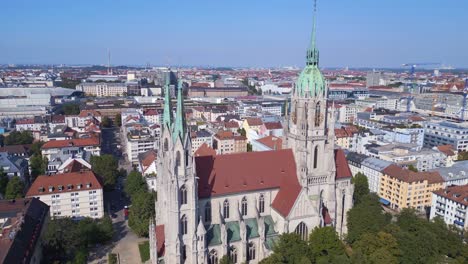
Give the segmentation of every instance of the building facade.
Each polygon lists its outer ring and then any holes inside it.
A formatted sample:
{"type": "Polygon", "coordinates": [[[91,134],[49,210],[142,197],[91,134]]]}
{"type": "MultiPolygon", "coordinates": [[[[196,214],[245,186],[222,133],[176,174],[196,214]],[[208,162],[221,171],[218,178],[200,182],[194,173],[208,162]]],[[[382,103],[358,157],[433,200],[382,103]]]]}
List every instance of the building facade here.
{"type": "Polygon", "coordinates": [[[468,216],[467,212],[468,202],[468,185],[464,185],[462,186],[453,186],[438,190],[432,193],[432,202],[430,214],[430,219],[437,217],[441,217],[447,225],[453,225],[465,231],[468,226],[468,216]]]}
{"type": "Polygon", "coordinates": [[[346,215],[352,204],[353,186],[351,182],[352,176],[343,151],[334,149],[334,119],[327,112],[326,103],[327,85],[318,67],[318,51],[315,46],[315,22],[312,41],[307,53],[307,65],[301,74],[293,90],[292,101],[293,111],[289,117],[283,150],[239,153],[223,155],[192,156],[190,135],[184,124],[181,84],[178,90],[176,117],[172,121],[169,97],[165,98],[160,150],[158,158],[158,174],[156,187],[159,199],[155,202],[156,217],[150,224],[150,254],[152,263],[200,263],[216,264],[225,254],[235,263],[258,263],[272,252],[274,242],[280,234],[294,232],[306,239],[315,226],[334,226],[340,236],[346,233],[346,215]]]}
{"type": "Polygon", "coordinates": [[[443,121],[441,122],[428,122],[424,127],[425,130],[424,135],[424,145],[427,147],[434,147],[440,145],[450,144],[458,151],[468,151],[468,127],[466,124],[462,124],[451,122],[443,121]]]}

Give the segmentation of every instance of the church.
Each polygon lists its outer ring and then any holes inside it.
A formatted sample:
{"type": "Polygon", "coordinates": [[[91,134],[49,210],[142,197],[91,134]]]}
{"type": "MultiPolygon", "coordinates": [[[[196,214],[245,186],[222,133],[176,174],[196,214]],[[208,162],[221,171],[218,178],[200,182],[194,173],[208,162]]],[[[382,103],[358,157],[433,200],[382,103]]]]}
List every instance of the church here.
{"type": "Polygon", "coordinates": [[[182,87],[178,86],[176,114],[172,116],[168,87],[165,87],[165,100],[160,145],[157,160],[157,178],[156,183],[157,197],[154,220],[149,223],[151,263],[179,264],[183,263],[204,264],[217,264],[223,256],[228,256],[233,263],[257,263],[272,253],[275,242],[281,233],[294,232],[306,239],[314,227],[333,226],[340,236],[346,233],[346,215],[353,204],[352,197],[354,188],[351,182],[352,176],[344,152],[334,148],[334,113],[327,110],[327,83],[319,69],[319,52],[316,47],[316,24],[314,19],[311,41],[306,56],[306,65],[295,83],[291,97],[290,111],[286,115],[287,126],[282,150],[218,155],[208,152],[192,154],[191,141],[184,118],[182,87]]]}

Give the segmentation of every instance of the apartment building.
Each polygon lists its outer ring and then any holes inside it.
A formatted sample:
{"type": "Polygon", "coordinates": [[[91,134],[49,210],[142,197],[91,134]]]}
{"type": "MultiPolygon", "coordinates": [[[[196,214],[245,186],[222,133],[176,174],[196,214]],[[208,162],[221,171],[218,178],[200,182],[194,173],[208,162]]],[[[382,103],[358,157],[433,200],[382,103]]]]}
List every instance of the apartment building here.
{"type": "Polygon", "coordinates": [[[384,204],[388,205],[392,208],[398,210],[405,208],[414,208],[421,211],[432,205],[432,192],[443,188],[444,184],[444,180],[438,172],[415,172],[402,168],[397,165],[392,164],[383,170],[383,174],[381,178],[379,194],[384,204]]]}
{"type": "Polygon", "coordinates": [[[459,161],[455,162],[452,166],[448,167],[443,167],[436,169],[432,171],[437,171],[444,179],[444,186],[448,186],[457,185],[459,186],[468,184],[468,161],[464,160],[466,161],[459,161]]]}
{"type": "Polygon", "coordinates": [[[91,96],[102,97],[119,96],[123,96],[127,94],[128,94],[128,88],[126,84],[124,83],[112,83],[100,82],[96,83],[92,82],[94,83],[83,83],[79,84],[76,86],[76,90],[79,91],[84,92],[86,95],[91,96]]]}
{"type": "Polygon", "coordinates": [[[58,155],[70,155],[79,154],[83,152],[87,152],[92,155],[96,156],[100,156],[100,150],[101,152],[100,143],[100,139],[97,137],[88,137],[90,138],[85,138],[62,140],[55,140],[46,142],[41,148],[42,155],[49,160],[53,160],[53,156],[58,155]]]}
{"type": "Polygon", "coordinates": [[[51,217],[77,217],[75,218],[85,217],[100,218],[104,216],[103,193],[103,187],[95,174],[91,171],[85,171],[81,172],[76,172],[52,175],[50,176],[38,176],[27,192],[26,197],[34,197],[38,198],[43,202],[50,206],[50,213],[51,217]]]}
{"type": "Polygon", "coordinates": [[[213,136],[209,131],[205,130],[198,130],[200,131],[192,132],[191,131],[192,150],[192,154],[196,152],[202,144],[206,143],[208,146],[212,146],[213,142],[213,136]]]}
{"type": "Polygon", "coordinates": [[[451,186],[444,189],[437,190],[432,193],[432,202],[430,214],[430,219],[437,217],[441,217],[447,225],[452,225],[465,231],[468,227],[468,216],[467,212],[468,202],[468,185],[464,185],[462,186],[451,186]]]}
{"type": "Polygon", "coordinates": [[[213,148],[217,154],[226,154],[243,152],[247,152],[247,138],[243,136],[235,136],[232,132],[228,131],[220,131],[214,135],[213,140],[213,148]]]}
{"type": "Polygon", "coordinates": [[[154,135],[150,128],[141,124],[137,123],[138,124],[129,124],[124,127],[125,143],[127,157],[130,162],[134,163],[138,163],[138,155],[145,152],[156,149],[158,145],[158,141],[156,140],[154,135]]]}
{"type": "Polygon", "coordinates": [[[457,123],[445,121],[439,122],[430,122],[426,123],[424,127],[425,131],[424,141],[424,145],[431,148],[436,146],[449,144],[453,146],[457,151],[468,151],[468,124],[464,123],[457,123]]]}

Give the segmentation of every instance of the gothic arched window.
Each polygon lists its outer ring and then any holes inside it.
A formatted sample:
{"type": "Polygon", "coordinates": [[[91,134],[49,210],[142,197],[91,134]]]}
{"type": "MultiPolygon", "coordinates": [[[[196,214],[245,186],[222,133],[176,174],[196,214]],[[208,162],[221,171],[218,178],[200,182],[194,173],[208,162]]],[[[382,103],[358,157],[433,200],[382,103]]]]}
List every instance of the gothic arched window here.
{"type": "Polygon", "coordinates": [[[302,223],[299,223],[294,232],[300,236],[302,240],[306,241],[307,239],[308,233],[308,229],[304,222],[300,222],[302,223]]]}
{"type": "Polygon", "coordinates": [[[218,256],[217,251],[213,249],[213,251],[212,249],[209,253],[208,261],[208,264],[218,264],[218,256]]]}
{"type": "Polygon", "coordinates": [[[259,200],[259,213],[264,213],[265,207],[265,199],[263,194],[261,194],[259,200]]]}
{"type": "Polygon", "coordinates": [[[314,159],[313,168],[316,169],[318,165],[318,146],[316,146],[314,150],[314,159]]]}
{"type": "Polygon", "coordinates": [[[168,150],[168,140],[166,137],[164,140],[164,152],[167,152],[168,150]]]}
{"type": "Polygon", "coordinates": [[[184,184],[180,189],[180,196],[181,204],[187,204],[187,190],[184,184]]]}
{"type": "Polygon", "coordinates": [[[223,204],[223,214],[224,218],[229,218],[229,201],[227,200],[225,200],[223,204]]]}
{"type": "Polygon", "coordinates": [[[178,168],[181,164],[181,156],[180,151],[177,151],[176,154],[176,167],[178,168]]]}
{"type": "Polygon", "coordinates": [[[243,197],[242,201],[241,202],[241,212],[243,216],[246,216],[247,214],[247,207],[248,209],[247,205],[248,206],[246,197],[243,197]]]}
{"type": "Polygon", "coordinates": [[[186,249],[186,245],[183,245],[182,248],[182,257],[184,263],[187,258],[186,249]]]}
{"type": "Polygon", "coordinates": [[[252,242],[248,244],[248,250],[247,259],[248,261],[255,260],[256,256],[256,251],[255,246],[252,242]]]}
{"type": "Polygon", "coordinates": [[[205,222],[210,222],[211,220],[211,206],[210,202],[207,202],[205,205],[205,222]]]}
{"type": "Polygon", "coordinates": [[[232,263],[236,264],[237,262],[237,249],[233,246],[231,246],[229,252],[229,258],[232,263]]]}
{"type": "Polygon", "coordinates": [[[183,215],[181,219],[181,232],[183,235],[187,234],[187,219],[186,215],[183,215]]]}
{"type": "Polygon", "coordinates": [[[320,102],[317,102],[315,109],[315,126],[320,126],[321,120],[320,121],[321,117],[321,109],[320,102]]]}

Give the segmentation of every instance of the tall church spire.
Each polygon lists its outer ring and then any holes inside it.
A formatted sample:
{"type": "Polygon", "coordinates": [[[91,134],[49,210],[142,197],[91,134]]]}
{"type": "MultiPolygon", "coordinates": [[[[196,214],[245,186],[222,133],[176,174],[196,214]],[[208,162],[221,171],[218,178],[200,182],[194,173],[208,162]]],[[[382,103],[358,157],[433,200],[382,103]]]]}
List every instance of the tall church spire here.
{"type": "Polygon", "coordinates": [[[171,128],[172,120],[172,112],[171,101],[169,89],[170,82],[169,84],[169,79],[166,79],[166,83],[164,87],[164,96],[165,94],[164,101],[163,120],[163,129],[169,128],[170,129],[171,128]]]}
{"type": "Polygon", "coordinates": [[[316,26],[317,6],[317,0],[314,0],[314,5],[313,24],[312,33],[309,47],[307,51],[307,57],[306,55],[307,61],[307,65],[313,65],[318,66],[319,60],[319,52],[316,46],[316,26]]]}
{"type": "Polygon", "coordinates": [[[174,125],[173,138],[176,139],[178,135],[179,135],[182,139],[185,133],[185,125],[183,105],[182,90],[182,81],[179,81],[178,86],[177,105],[175,121],[174,125]]]}

